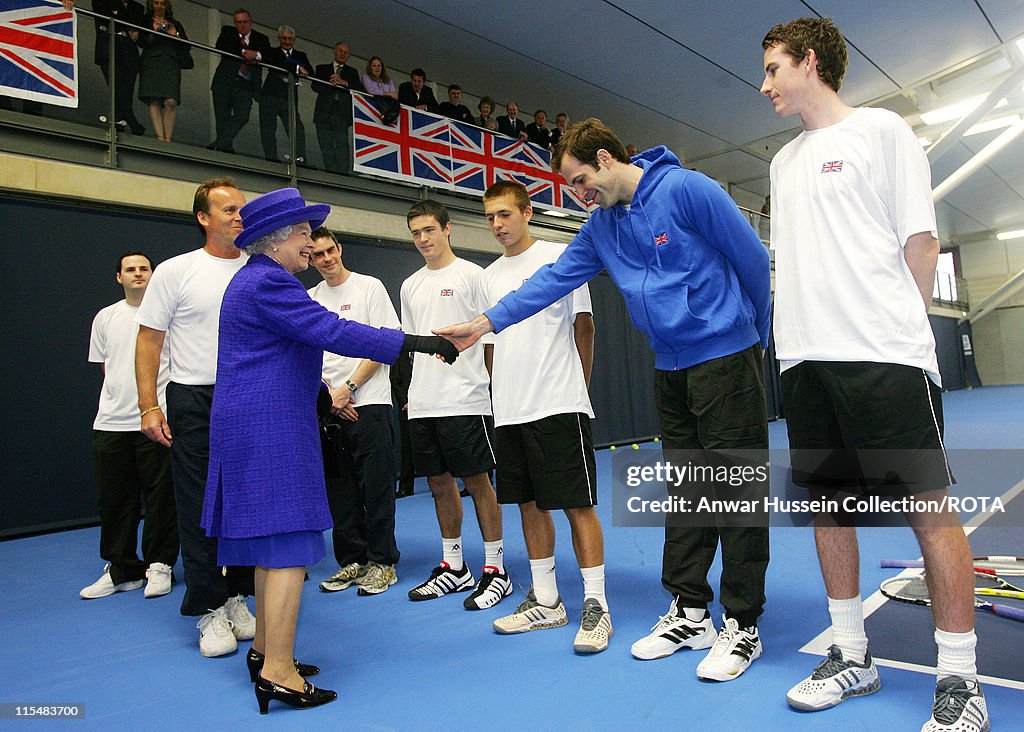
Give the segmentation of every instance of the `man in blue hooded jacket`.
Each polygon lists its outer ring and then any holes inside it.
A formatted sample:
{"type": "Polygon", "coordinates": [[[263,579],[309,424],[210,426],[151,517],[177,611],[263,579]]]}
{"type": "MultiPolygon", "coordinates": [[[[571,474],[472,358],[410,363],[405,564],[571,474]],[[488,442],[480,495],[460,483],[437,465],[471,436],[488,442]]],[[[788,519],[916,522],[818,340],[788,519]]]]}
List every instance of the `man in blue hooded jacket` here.
{"type": "MultiPolygon", "coordinates": [[[[463,350],[487,332],[497,332],[538,312],[605,269],[622,292],[633,323],[648,338],[655,355],[655,387],[664,447],[681,450],[767,450],[768,440],[762,361],[770,330],[770,256],[732,200],[716,182],[697,172],[686,170],[669,150],[659,146],[629,159],[619,138],[598,119],[588,119],[567,129],[552,155],[552,165],[587,202],[599,207],[557,261],[539,270],[523,286],[471,321],[436,331],[463,350]]],[[[724,681],[737,677],[762,653],[756,623],[764,603],[764,578],[769,556],[767,527],[718,526],[686,527],[666,525],[662,584],[674,596],[668,613],[659,620],[651,634],[633,644],[633,655],[644,660],[664,657],[682,648],[712,648],[696,669],[699,678],[724,681]],[[722,631],[718,635],[706,607],[714,595],[706,578],[720,540],[724,551],[720,598],[726,612],[722,631]]]]}

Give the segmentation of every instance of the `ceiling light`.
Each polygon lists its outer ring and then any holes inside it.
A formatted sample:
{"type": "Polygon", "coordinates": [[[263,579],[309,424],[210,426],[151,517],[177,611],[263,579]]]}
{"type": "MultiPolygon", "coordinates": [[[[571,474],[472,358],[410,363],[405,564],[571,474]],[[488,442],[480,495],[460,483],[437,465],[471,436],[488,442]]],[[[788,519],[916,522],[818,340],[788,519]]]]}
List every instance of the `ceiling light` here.
{"type": "Polygon", "coordinates": [[[1024,237],[1024,229],[1019,230],[1015,230],[1011,231],[1000,232],[996,234],[996,239],[1001,240],[1006,240],[1024,237]]]}
{"type": "MultiPolygon", "coordinates": [[[[921,113],[921,120],[927,125],[933,125],[954,120],[959,120],[968,114],[984,101],[987,95],[978,95],[958,103],[944,107],[928,112],[921,113]]],[[[1005,107],[1008,101],[1004,98],[995,105],[995,108],[1005,107]]]]}
{"type": "Polygon", "coordinates": [[[968,136],[978,134],[1008,127],[1021,121],[1020,115],[1011,115],[977,123],[969,128],[963,135],[968,136]]]}

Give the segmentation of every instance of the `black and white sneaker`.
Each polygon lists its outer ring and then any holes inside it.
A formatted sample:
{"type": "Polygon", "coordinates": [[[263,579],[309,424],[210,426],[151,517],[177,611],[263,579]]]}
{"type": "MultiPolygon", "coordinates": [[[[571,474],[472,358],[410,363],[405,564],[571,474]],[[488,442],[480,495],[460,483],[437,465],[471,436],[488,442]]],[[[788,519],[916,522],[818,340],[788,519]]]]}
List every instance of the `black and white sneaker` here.
{"type": "Polygon", "coordinates": [[[717,634],[709,613],[704,608],[690,608],[692,616],[702,611],[703,617],[699,620],[690,620],[683,609],[678,607],[678,597],[675,597],[668,611],[652,628],[652,632],[632,645],[631,652],[634,657],[641,660],[651,660],[666,657],[683,648],[689,648],[698,650],[707,648],[714,644],[717,634]]]}
{"type": "Polygon", "coordinates": [[[474,591],[464,602],[464,607],[468,610],[478,610],[492,607],[497,604],[503,599],[511,595],[513,591],[513,587],[507,572],[503,570],[499,573],[496,567],[485,566],[480,579],[474,591]]]}
{"type": "Polygon", "coordinates": [[[749,628],[740,628],[736,619],[725,617],[723,627],[710,651],[698,665],[696,672],[699,679],[715,681],[728,681],[738,677],[762,654],[762,646],[756,625],[749,628]]]}
{"type": "Polygon", "coordinates": [[[937,680],[932,716],[923,726],[921,732],[987,732],[990,728],[990,721],[985,698],[977,681],[964,679],[958,676],[950,676],[937,680]]]}
{"type": "Polygon", "coordinates": [[[461,571],[452,570],[448,564],[442,561],[440,565],[433,570],[430,577],[424,582],[408,591],[409,600],[418,601],[436,599],[450,593],[467,591],[473,587],[474,579],[468,566],[464,565],[461,571]]]}

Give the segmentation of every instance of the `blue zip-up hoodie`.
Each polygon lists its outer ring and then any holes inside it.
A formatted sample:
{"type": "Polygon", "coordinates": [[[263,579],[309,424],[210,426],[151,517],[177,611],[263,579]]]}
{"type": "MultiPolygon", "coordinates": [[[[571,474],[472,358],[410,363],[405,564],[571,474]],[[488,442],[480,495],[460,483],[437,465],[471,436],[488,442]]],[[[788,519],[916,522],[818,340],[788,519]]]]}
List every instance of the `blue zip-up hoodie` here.
{"type": "Polygon", "coordinates": [[[661,145],[632,158],[644,171],[630,205],[597,210],[557,261],[537,271],[521,288],[508,294],[485,313],[497,332],[534,314],[606,269],[624,296],[633,324],[649,338],[657,370],[676,370],[741,351],[758,342],[767,348],[770,324],[770,256],[749,223],[719,184],[700,173],[684,169],[674,154],[661,145]]]}

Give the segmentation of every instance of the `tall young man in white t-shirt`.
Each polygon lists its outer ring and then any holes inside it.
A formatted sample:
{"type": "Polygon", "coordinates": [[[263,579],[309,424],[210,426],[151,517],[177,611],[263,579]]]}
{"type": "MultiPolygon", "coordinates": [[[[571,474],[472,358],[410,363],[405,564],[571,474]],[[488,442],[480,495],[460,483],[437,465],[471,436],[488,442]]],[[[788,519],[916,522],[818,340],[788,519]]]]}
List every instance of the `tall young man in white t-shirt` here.
{"type": "MultiPolygon", "coordinates": [[[[333,522],[333,548],[340,569],[319,585],[323,592],[337,592],[357,583],[360,595],[380,594],[398,581],[395,568],[400,556],[395,537],[394,443],[389,366],[366,359],[351,358],[324,352],[323,379],[329,387],[332,400],[331,415],[324,419],[343,481],[328,481],[328,494],[333,522]]],[[[342,318],[377,327],[400,328],[399,320],[383,283],[376,278],[348,270],[343,262],[341,246],[332,232],[323,226],[310,233],[313,244],[311,262],[325,280],[309,290],[312,298],[342,318]]]]}
{"type": "MultiPolygon", "coordinates": [[[[594,415],[588,392],[593,356],[594,332],[589,290],[585,284],[538,313],[496,335],[485,346],[491,377],[496,436],[498,502],[518,505],[531,568],[532,588],[514,613],[493,622],[498,633],[520,633],[567,624],[566,610],[557,589],[554,558],[555,530],[550,511],[562,510],[569,521],[573,546],[584,581],[584,595],[581,626],[573,644],[577,653],[603,652],[613,631],[605,591],[603,531],[594,507],[597,502],[597,478],[590,423],[594,415]]],[[[480,283],[485,307],[491,307],[507,293],[518,288],[540,268],[557,260],[566,246],[533,238],[528,228],[533,211],[526,188],[517,181],[501,181],[487,188],[483,199],[485,214],[495,238],[504,248],[503,256],[487,267],[480,283]]]]}
{"type": "MultiPolygon", "coordinates": [[[[480,581],[463,605],[467,610],[478,610],[493,606],[512,593],[512,585],[503,563],[501,510],[488,474],[495,464],[488,376],[481,347],[466,350],[455,364],[449,366],[432,357],[415,355],[408,400],[409,428],[416,474],[428,476],[442,538],[442,560],[428,579],[408,592],[411,601],[429,600],[474,588],[474,578],[462,556],[462,505],[455,479],[461,478],[474,503],[477,518],[484,544],[484,564],[480,581]]],[[[436,201],[426,200],[415,203],[406,216],[414,245],[423,257],[426,265],[404,281],[401,290],[401,321],[405,333],[427,334],[457,315],[479,311],[479,282],[483,269],[455,255],[450,246],[451,224],[447,209],[436,201]]]]}
{"type": "MultiPolygon", "coordinates": [[[[848,107],[837,94],[848,62],[845,39],[829,19],[805,18],[774,26],[763,40],[765,78],[761,89],[779,116],[799,115],[805,131],[781,150],[771,163],[772,245],[776,252],[775,334],[795,477],[819,497],[838,487],[845,493],[913,494],[922,499],[942,499],[953,480],[943,449],[939,376],[928,314],[939,247],[927,159],[909,126],[889,110],[848,107]],[[832,450],[841,467],[824,471],[820,452],[832,450]]],[[[976,680],[971,551],[956,513],[906,513],[920,545],[932,598],[938,648],[937,683],[933,714],[922,730],[988,730],[989,722],[984,698],[976,680]]],[[[816,517],[815,537],[832,620],[833,642],[828,658],[786,696],[792,706],[809,712],[828,708],[845,699],[878,691],[880,684],[864,630],[855,517],[822,513],[816,517]]]]}
{"type": "MultiPolygon", "coordinates": [[[[153,273],[152,261],[143,252],[131,251],[119,257],[116,280],[124,290],[124,299],[100,310],[93,320],[89,360],[102,365],[104,376],[98,411],[93,426],[93,450],[101,519],[100,556],[108,562],[100,579],[80,591],[81,598],[94,599],[141,587],[145,578],[149,578],[144,593],[148,599],[170,593],[173,579],[172,568],[178,556],[178,536],[168,448],[143,436],[137,405],[135,354],[138,328],[135,317],[153,273]],[[146,515],[142,538],[143,560],[139,560],[136,550],[141,503],[140,496],[145,499],[146,515]]],[[[162,352],[157,386],[158,398],[163,405],[169,367],[166,347],[162,352]]]]}
{"type": "Polygon", "coordinates": [[[165,261],[154,275],[136,318],[139,328],[136,356],[139,407],[142,418],[142,432],[151,439],[171,449],[172,474],[186,589],[181,608],[183,616],[201,616],[198,623],[200,652],[207,657],[224,655],[237,650],[237,640],[249,640],[255,636],[255,619],[247,608],[245,597],[254,593],[253,567],[228,567],[225,574],[217,563],[217,542],[200,527],[209,458],[209,423],[216,372],[221,299],[228,284],[247,259],[232,242],[242,228],[240,211],[246,200],[229,177],[204,181],[196,191],[192,210],[205,240],[204,247],[165,261]],[[170,380],[166,389],[166,415],[156,396],[160,354],[166,336],[170,341],[170,380]]]}

